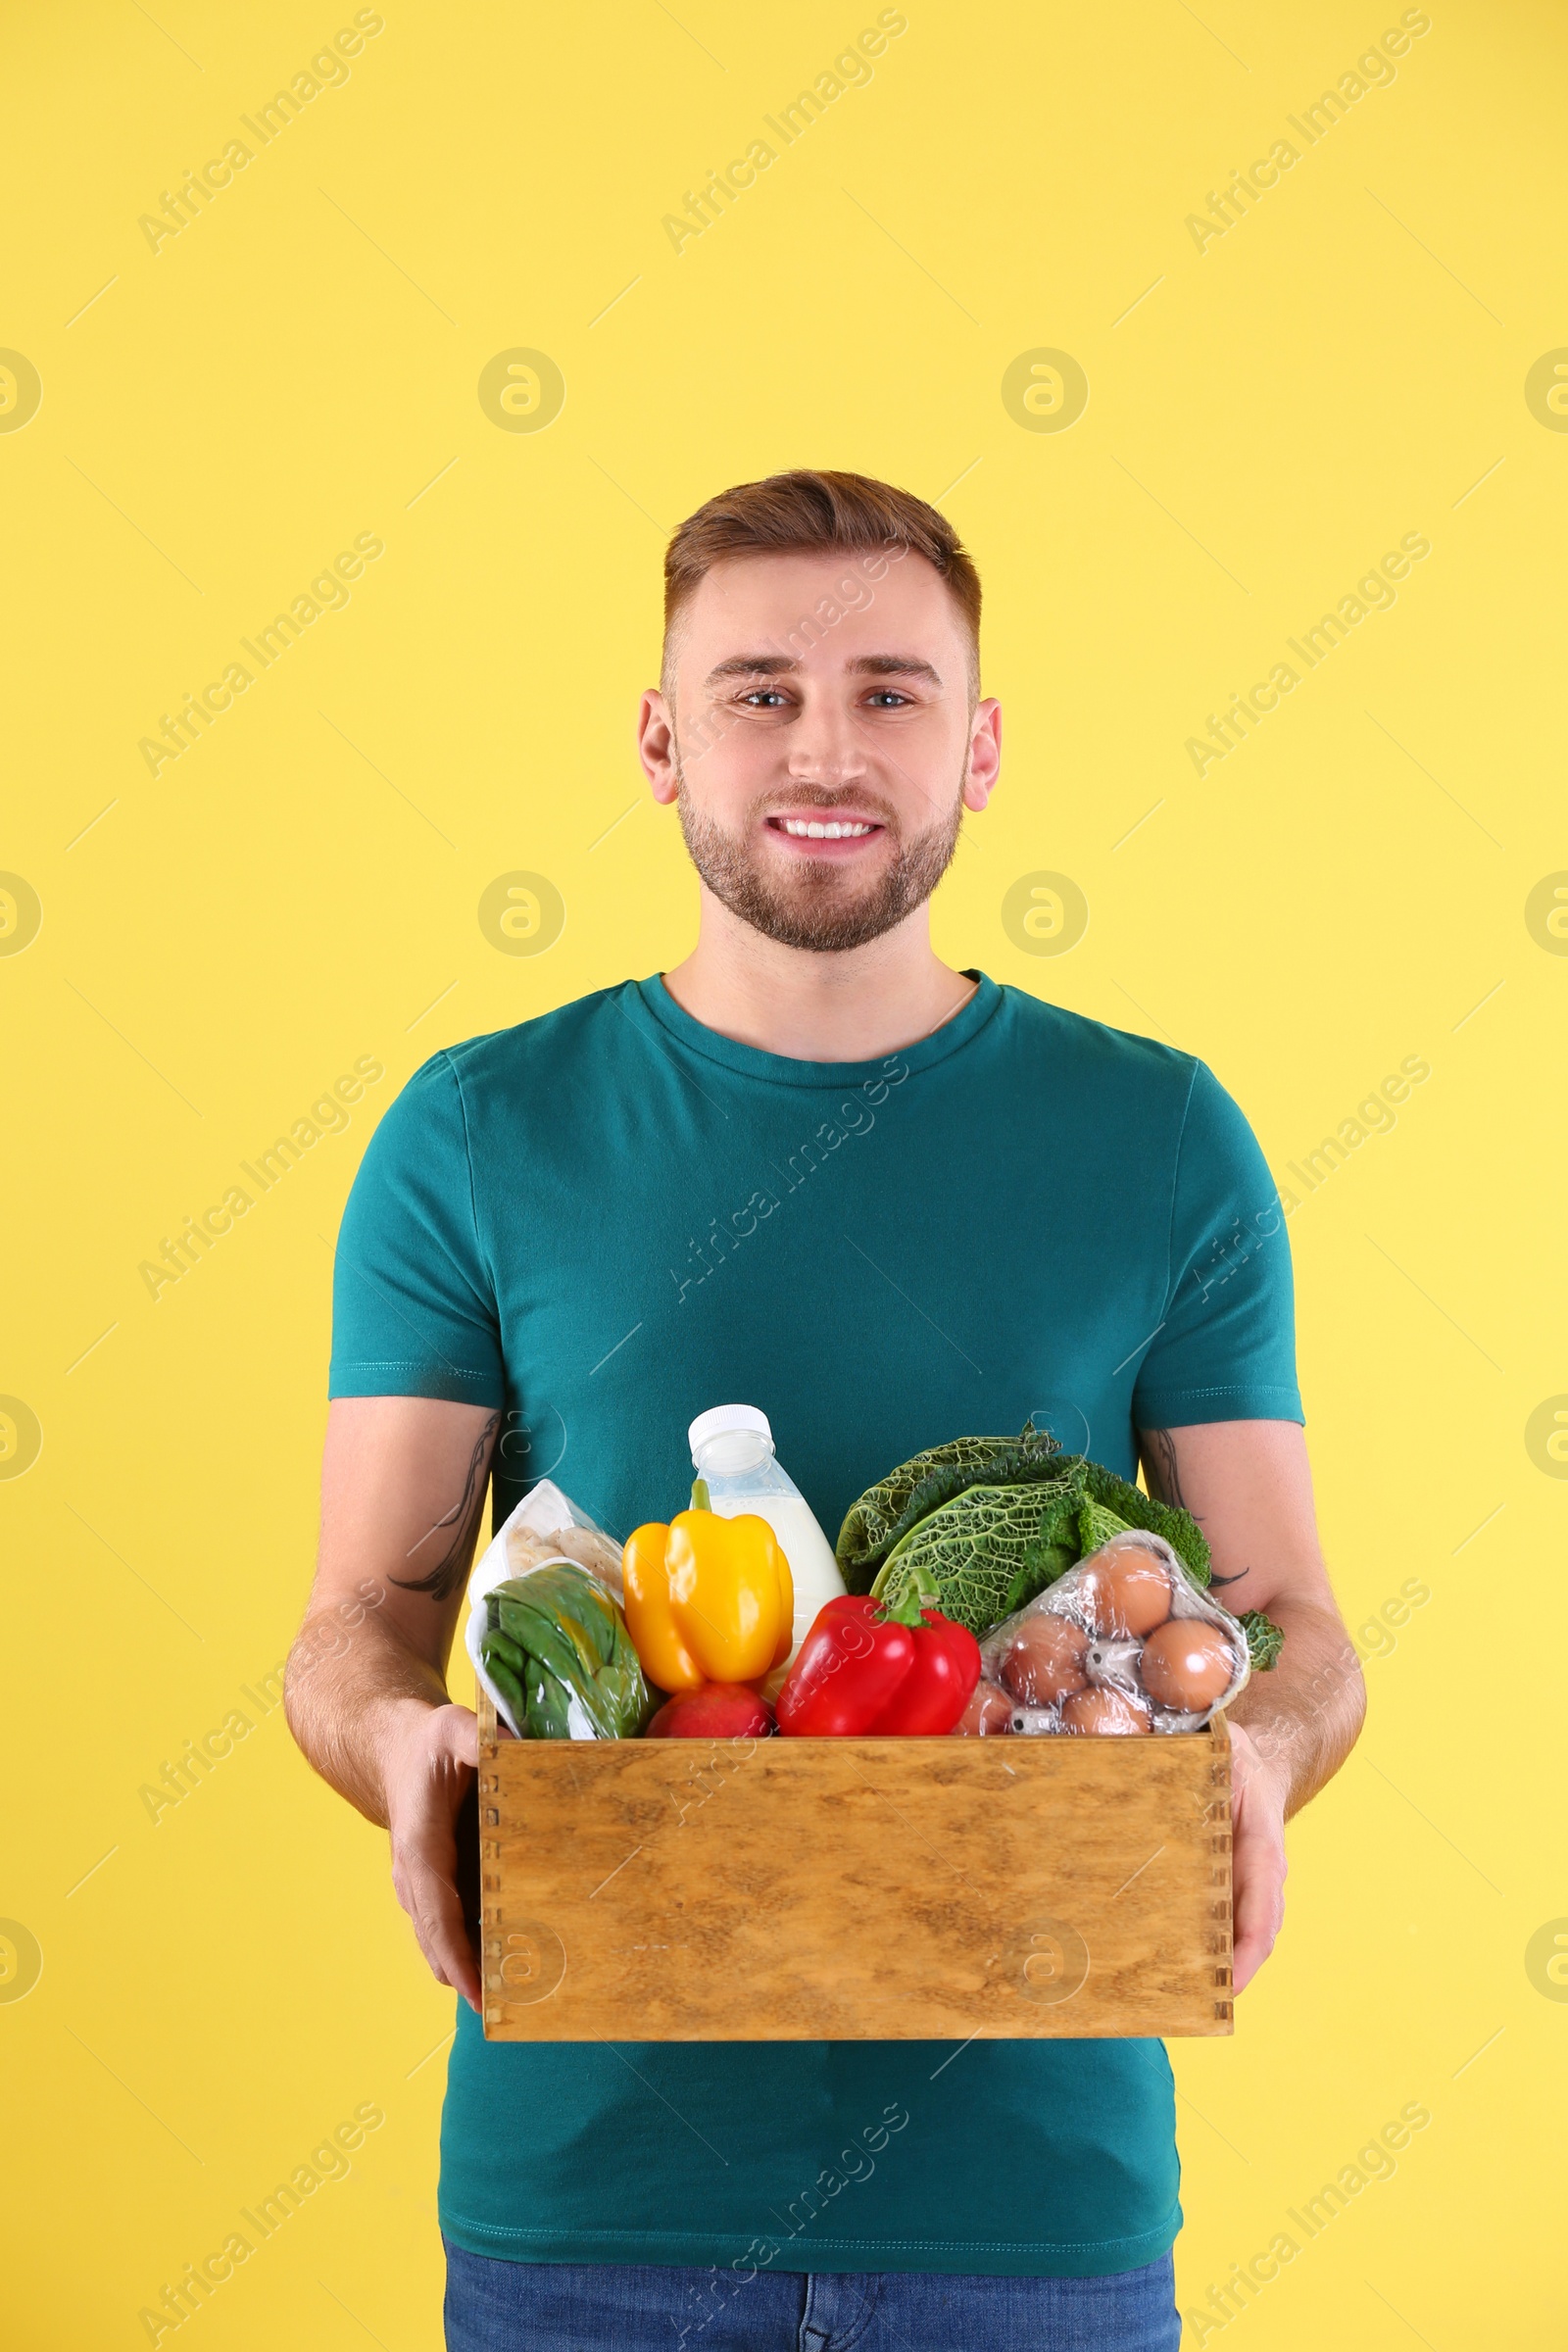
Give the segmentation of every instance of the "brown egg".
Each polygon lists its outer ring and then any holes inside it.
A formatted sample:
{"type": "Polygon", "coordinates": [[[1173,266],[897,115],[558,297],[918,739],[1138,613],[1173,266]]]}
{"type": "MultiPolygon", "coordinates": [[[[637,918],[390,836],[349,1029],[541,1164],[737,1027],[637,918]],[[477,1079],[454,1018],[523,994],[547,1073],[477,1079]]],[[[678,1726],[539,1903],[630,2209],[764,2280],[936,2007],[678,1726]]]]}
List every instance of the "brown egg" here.
{"type": "Polygon", "coordinates": [[[954,1731],[954,1736],[996,1736],[1009,1733],[1014,1703],[1005,1691],[982,1678],[977,1684],[963,1714],[954,1731]]]}
{"type": "Polygon", "coordinates": [[[1141,1670],[1145,1687],[1159,1703],[1182,1712],[1198,1712],[1212,1705],[1226,1690],[1237,1673],[1237,1648],[1222,1629],[1201,1619],[1172,1618],[1150,1635],[1143,1651],[1141,1670]]]}
{"type": "Polygon", "coordinates": [[[1161,1561],[1141,1544],[1107,1545],[1084,1573],[1078,1596],[1097,1633],[1102,1636],[1143,1636],[1168,1618],[1171,1602],[1170,1575],[1161,1561]]]}
{"type": "Polygon", "coordinates": [[[1148,1711],[1135,1700],[1107,1686],[1084,1690],[1066,1698],[1060,1710],[1063,1731],[1080,1734],[1148,1734],[1151,1728],[1148,1711]]]}
{"type": "Polygon", "coordinates": [[[1044,1706],[1085,1689],[1088,1679],[1086,1669],[1087,1640],[1082,1630],[1065,1617],[1042,1611],[1024,1619],[1013,1634],[1001,1667],[1001,1680],[1016,1699],[1027,1705],[1044,1706]]]}

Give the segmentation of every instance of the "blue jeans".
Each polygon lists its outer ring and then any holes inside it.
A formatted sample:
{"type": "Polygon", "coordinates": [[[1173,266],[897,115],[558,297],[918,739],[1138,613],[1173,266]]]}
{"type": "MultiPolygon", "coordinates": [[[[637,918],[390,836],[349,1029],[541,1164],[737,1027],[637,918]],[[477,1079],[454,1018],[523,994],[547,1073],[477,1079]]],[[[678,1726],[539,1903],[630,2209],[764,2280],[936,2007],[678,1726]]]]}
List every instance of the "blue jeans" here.
{"type": "Polygon", "coordinates": [[[981,2277],[910,2272],[872,2274],[724,2273],[689,2267],[540,2264],[476,2256],[447,2241],[446,2340],[448,2352],[1171,2352],[1180,2336],[1170,2255],[1134,2271],[1094,2278],[981,2277]]]}

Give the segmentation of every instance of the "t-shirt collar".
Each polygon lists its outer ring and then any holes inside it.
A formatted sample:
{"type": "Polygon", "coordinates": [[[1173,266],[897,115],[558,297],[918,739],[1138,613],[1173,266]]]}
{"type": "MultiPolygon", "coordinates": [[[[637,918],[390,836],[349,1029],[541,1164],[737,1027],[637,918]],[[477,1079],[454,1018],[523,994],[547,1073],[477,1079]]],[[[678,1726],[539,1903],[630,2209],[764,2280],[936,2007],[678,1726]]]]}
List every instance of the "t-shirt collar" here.
{"type": "Polygon", "coordinates": [[[967,1046],[996,1014],[1003,1001],[1003,989],[980,970],[966,969],[964,975],[978,982],[975,993],[957,1012],[929,1035],[886,1056],[866,1061],[814,1061],[778,1054],[726,1038],[696,1019],[678,1004],[659,974],[628,985],[628,994],[662,1029],[692,1052],[736,1073],[780,1084],[824,1088],[850,1087],[883,1075],[895,1064],[911,1073],[926,1068],[967,1046]]]}

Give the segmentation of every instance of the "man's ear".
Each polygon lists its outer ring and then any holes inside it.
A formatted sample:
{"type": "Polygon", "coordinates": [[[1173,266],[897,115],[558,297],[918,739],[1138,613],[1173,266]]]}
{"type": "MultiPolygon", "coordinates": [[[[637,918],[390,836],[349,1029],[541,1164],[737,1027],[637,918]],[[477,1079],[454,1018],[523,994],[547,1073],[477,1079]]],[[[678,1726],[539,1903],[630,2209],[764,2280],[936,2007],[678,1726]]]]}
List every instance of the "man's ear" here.
{"type": "Polygon", "coordinates": [[[661,689],[649,689],[643,694],[638,718],[638,749],[640,761],[650,781],[655,800],[662,805],[671,805],[678,797],[678,768],[675,757],[674,720],[673,712],[661,689]]]}
{"type": "Polygon", "coordinates": [[[999,778],[1001,760],[1001,707],[996,698],[988,698],[978,703],[972,723],[962,796],[964,808],[974,811],[984,810],[999,778]]]}

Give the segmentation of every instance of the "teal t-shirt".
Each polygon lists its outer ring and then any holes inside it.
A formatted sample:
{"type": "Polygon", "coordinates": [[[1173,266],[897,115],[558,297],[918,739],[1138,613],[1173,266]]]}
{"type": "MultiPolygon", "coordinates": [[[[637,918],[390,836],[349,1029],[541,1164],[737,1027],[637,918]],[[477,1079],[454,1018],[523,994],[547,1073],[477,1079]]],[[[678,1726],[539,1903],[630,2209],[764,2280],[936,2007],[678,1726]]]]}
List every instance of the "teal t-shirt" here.
{"type": "MultiPolygon", "coordinates": [[[[434,1055],[389,1108],[369,1146],[345,1214],[336,1259],[331,1395],[456,1398],[504,1412],[494,1475],[495,1523],[546,1474],[615,1538],[683,1507],[689,1489],[688,1422],[706,1406],[742,1399],[767,1411],[781,1460],[832,1541],[857,1494],[917,1449],[965,1433],[1015,1433],[1029,1417],[1125,1476],[1135,1473],[1135,1429],[1247,1418],[1298,1419],[1290,1254],[1273,1180],[1243,1115],[1203,1063],[974,976],[977,994],[935,1034],[875,1063],[806,1063],[728,1041],[683,1012],[658,977],[613,988],[434,1055]]],[[[443,2120],[439,2219],[448,2236],[474,2253],[536,2261],[1080,2276],[1129,2269],[1162,2255],[1180,2226],[1171,2070],[1155,2040],[490,2045],[461,2001],[443,2120]]]]}

